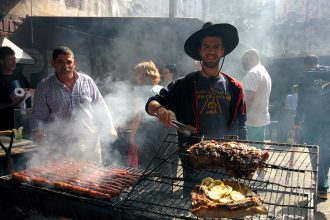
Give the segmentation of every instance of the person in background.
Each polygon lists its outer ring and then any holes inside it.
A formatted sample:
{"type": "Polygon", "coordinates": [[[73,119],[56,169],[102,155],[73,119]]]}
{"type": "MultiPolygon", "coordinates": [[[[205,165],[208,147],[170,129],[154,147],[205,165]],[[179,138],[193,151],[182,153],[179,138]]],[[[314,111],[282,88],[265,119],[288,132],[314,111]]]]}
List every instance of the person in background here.
{"type": "Polygon", "coordinates": [[[117,135],[113,125],[112,119],[108,108],[102,96],[95,83],[90,76],[76,70],[77,64],[75,60],[74,54],[70,48],[63,46],[54,49],[52,55],[51,64],[54,69],[55,73],[39,82],[35,92],[34,102],[31,119],[31,128],[33,133],[34,141],[41,145],[48,146],[46,160],[50,158],[59,158],[65,155],[72,156],[81,159],[91,160],[101,162],[101,152],[99,144],[99,139],[100,135],[111,136],[115,137],[117,135]]]}
{"type": "Polygon", "coordinates": [[[298,85],[293,85],[292,88],[291,93],[286,96],[284,103],[283,111],[281,117],[281,132],[280,139],[282,142],[291,143],[295,143],[296,139],[295,136],[294,121],[296,113],[297,104],[298,98],[298,85]]]}
{"type": "Polygon", "coordinates": [[[24,88],[24,90],[33,93],[34,90],[29,82],[24,75],[14,72],[16,68],[16,59],[14,50],[6,46],[2,46],[4,47],[0,47],[0,130],[10,130],[14,128],[14,109],[18,107],[24,101],[24,97],[19,97],[14,95],[13,92],[15,88],[24,88]]]}
{"type": "Polygon", "coordinates": [[[242,81],[243,85],[244,93],[244,97],[246,104],[247,121],[246,121],[248,141],[259,141],[264,142],[265,136],[266,126],[270,123],[269,104],[269,99],[271,91],[272,83],[271,79],[265,67],[260,63],[260,59],[259,52],[255,49],[248,49],[243,53],[242,58],[243,67],[246,73],[242,81]]]}
{"type": "MultiPolygon", "coordinates": [[[[304,58],[304,72],[299,81],[298,98],[297,108],[296,112],[295,125],[302,130],[303,138],[304,138],[303,143],[310,145],[319,145],[319,161],[318,184],[317,188],[318,190],[318,199],[327,199],[327,192],[329,188],[328,181],[328,175],[330,164],[330,140],[329,136],[330,130],[330,121],[328,116],[330,111],[330,67],[320,65],[316,55],[309,55],[304,58]]],[[[317,166],[316,157],[311,157],[313,170],[316,170],[317,166]]]]}
{"type": "MultiPolygon", "coordinates": [[[[246,130],[245,123],[246,119],[243,92],[241,83],[227,74],[221,72],[220,60],[223,59],[222,64],[226,55],[233,51],[239,42],[237,30],[235,27],[229,24],[213,24],[207,21],[202,28],[190,36],[186,41],[184,47],[186,54],[195,60],[201,61],[202,69],[199,71],[193,72],[172,82],[167,89],[162,89],[159,94],[150,98],[146,104],[146,110],[149,115],[157,117],[160,122],[168,127],[172,126],[172,119],[176,119],[180,122],[189,125],[195,132],[198,136],[204,136],[214,138],[221,138],[227,135],[232,135],[236,136],[240,139],[246,140],[246,130]]],[[[195,179],[196,183],[201,181],[191,170],[191,168],[182,159],[183,173],[184,178],[190,178],[195,179]]],[[[184,182],[183,195],[186,198],[190,196],[190,192],[195,183],[192,182],[184,182]]],[[[185,136],[178,132],[180,142],[185,140],[185,136]]]]}
{"type": "Polygon", "coordinates": [[[286,99],[285,100],[285,104],[284,109],[290,110],[295,112],[296,111],[298,95],[298,85],[293,85],[292,88],[292,93],[287,95],[286,99]]]}
{"type": "Polygon", "coordinates": [[[135,67],[135,85],[133,107],[134,114],[131,125],[130,146],[128,158],[129,166],[142,169],[146,169],[154,155],[156,154],[158,148],[166,136],[166,130],[156,122],[157,118],[147,118],[144,109],[145,100],[152,95],[158,94],[163,87],[159,86],[160,78],[160,74],[155,64],[152,60],[149,60],[138,63],[135,67]]]}
{"type": "Polygon", "coordinates": [[[164,86],[164,87],[168,85],[178,77],[178,71],[175,64],[165,64],[162,69],[161,73],[162,79],[162,83],[164,86]]]}

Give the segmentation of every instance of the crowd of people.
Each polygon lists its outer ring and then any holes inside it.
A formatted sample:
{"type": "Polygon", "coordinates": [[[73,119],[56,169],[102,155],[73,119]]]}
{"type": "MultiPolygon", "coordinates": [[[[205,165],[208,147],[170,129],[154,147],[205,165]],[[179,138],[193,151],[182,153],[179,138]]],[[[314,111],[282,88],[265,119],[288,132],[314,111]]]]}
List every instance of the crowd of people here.
{"type": "MultiPolygon", "coordinates": [[[[232,24],[215,24],[207,22],[187,39],[184,45],[184,52],[199,65],[196,71],[180,75],[175,64],[164,64],[158,69],[156,64],[151,60],[140,62],[135,67],[134,87],[132,103],[134,111],[129,126],[130,132],[127,150],[127,165],[135,168],[146,169],[167,134],[177,132],[172,126],[172,119],[188,125],[195,135],[216,138],[234,136],[241,140],[265,142],[266,127],[270,124],[269,104],[272,85],[271,77],[265,67],[261,64],[259,52],[252,48],[245,51],[241,58],[245,74],[242,81],[233,78],[231,74],[222,72],[225,57],[235,49],[239,42],[238,30],[232,24]]],[[[96,84],[89,75],[76,70],[77,64],[72,50],[64,45],[54,49],[51,60],[54,74],[41,80],[34,90],[28,80],[21,74],[15,73],[16,64],[14,51],[7,47],[0,47],[0,115],[1,119],[0,130],[13,129],[13,111],[23,99],[12,94],[16,86],[34,93],[31,123],[34,141],[41,145],[50,147],[46,158],[60,158],[64,152],[81,158],[102,162],[100,143],[101,136],[107,136],[108,143],[116,139],[117,134],[110,112],[113,107],[107,105],[96,84]]],[[[304,137],[299,142],[320,146],[319,175],[318,184],[319,198],[327,200],[329,162],[330,156],[327,133],[330,123],[322,117],[330,106],[327,99],[329,81],[324,74],[329,73],[329,68],[319,65],[316,55],[305,58],[305,72],[298,85],[293,85],[292,92],[287,98],[285,107],[292,121],[283,131],[285,139],[295,126],[301,128],[304,137]],[[325,76],[315,84],[315,77],[325,76]],[[297,118],[293,124],[293,117],[297,118]]],[[[182,162],[184,178],[192,178],[193,174],[186,163],[182,162]]],[[[185,182],[183,196],[190,196],[189,186],[185,182]]],[[[187,138],[178,131],[178,142],[187,138]]],[[[316,162],[312,159],[312,163],[315,168],[316,162]]],[[[262,144],[256,146],[262,148],[262,144]]]]}

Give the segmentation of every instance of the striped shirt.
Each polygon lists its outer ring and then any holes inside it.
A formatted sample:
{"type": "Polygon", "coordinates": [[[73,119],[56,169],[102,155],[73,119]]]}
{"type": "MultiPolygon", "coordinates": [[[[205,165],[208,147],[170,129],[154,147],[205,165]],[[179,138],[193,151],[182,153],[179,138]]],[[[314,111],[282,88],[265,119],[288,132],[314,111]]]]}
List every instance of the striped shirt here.
{"type": "Polygon", "coordinates": [[[77,72],[77,77],[72,90],[68,89],[65,85],[60,82],[55,74],[40,81],[35,91],[33,109],[31,119],[31,127],[32,131],[41,130],[45,129],[47,123],[48,124],[59,120],[65,122],[67,127],[68,123],[73,123],[72,125],[81,130],[85,130],[87,134],[95,133],[116,134],[109,110],[104,100],[95,83],[90,76],[80,72],[77,72]]]}

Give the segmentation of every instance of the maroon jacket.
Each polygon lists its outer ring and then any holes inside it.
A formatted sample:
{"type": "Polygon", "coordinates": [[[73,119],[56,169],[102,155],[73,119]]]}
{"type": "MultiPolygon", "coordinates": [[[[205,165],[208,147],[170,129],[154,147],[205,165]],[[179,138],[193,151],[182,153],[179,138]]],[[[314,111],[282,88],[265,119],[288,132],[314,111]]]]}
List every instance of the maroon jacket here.
{"type": "MultiPolygon", "coordinates": [[[[162,105],[171,110],[175,113],[177,120],[183,123],[188,124],[196,128],[199,133],[199,117],[197,109],[198,102],[197,97],[197,77],[200,72],[193,72],[183,77],[178,79],[170,84],[167,89],[162,89],[159,95],[154,96],[149,99],[146,105],[146,112],[148,104],[153,100],[156,100],[162,105]]],[[[246,128],[245,124],[246,118],[245,104],[244,99],[242,85],[240,82],[226,74],[222,73],[229,83],[228,89],[230,94],[232,98],[230,102],[229,109],[230,114],[229,115],[227,129],[231,135],[236,135],[242,140],[246,140],[246,128]]]]}

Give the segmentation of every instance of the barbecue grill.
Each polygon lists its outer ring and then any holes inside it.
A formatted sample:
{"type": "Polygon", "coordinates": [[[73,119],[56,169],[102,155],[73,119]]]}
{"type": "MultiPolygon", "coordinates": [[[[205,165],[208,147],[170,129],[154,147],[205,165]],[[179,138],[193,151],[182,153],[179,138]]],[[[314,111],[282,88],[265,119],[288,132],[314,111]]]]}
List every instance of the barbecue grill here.
{"type": "MultiPolygon", "coordinates": [[[[257,178],[255,174],[252,178],[237,178],[235,179],[249,186],[252,190],[260,195],[264,205],[268,211],[268,215],[258,215],[251,217],[246,217],[246,219],[314,219],[316,211],[316,204],[317,168],[313,170],[311,163],[311,158],[318,160],[318,146],[281,143],[241,141],[235,141],[253,145],[262,145],[269,153],[269,158],[263,166],[265,171],[263,178],[257,178]]],[[[192,183],[192,187],[200,183],[200,179],[208,176],[227,179],[232,177],[216,169],[194,170],[195,178],[184,179],[182,175],[183,169],[181,163],[177,162],[178,152],[177,153],[178,145],[176,135],[168,135],[147,169],[139,181],[128,194],[127,198],[117,205],[128,214],[139,219],[140,217],[156,219],[198,219],[195,215],[190,212],[191,203],[190,198],[183,198],[182,194],[183,184],[184,181],[192,183]],[[173,173],[171,167],[177,167],[177,172],[173,173]]],[[[179,154],[182,159],[186,156],[184,152],[179,154]]],[[[217,139],[215,140],[222,141],[227,139],[217,139]]]]}
{"type": "MultiPolygon", "coordinates": [[[[84,195],[80,195],[67,190],[61,190],[55,187],[38,185],[26,182],[19,182],[14,180],[13,175],[8,175],[0,177],[0,189],[2,193],[1,199],[6,200],[7,205],[9,203],[13,207],[17,207],[25,213],[29,215],[39,215],[47,217],[58,216],[62,216],[77,219],[115,219],[120,218],[120,212],[116,209],[116,204],[125,198],[132,187],[125,188],[119,195],[108,200],[94,198],[84,195]]],[[[131,173],[140,175],[142,171],[131,168],[125,168],[115,165],[107,164],[101,168],[107,170],[125,170],[131,173]]]]}

